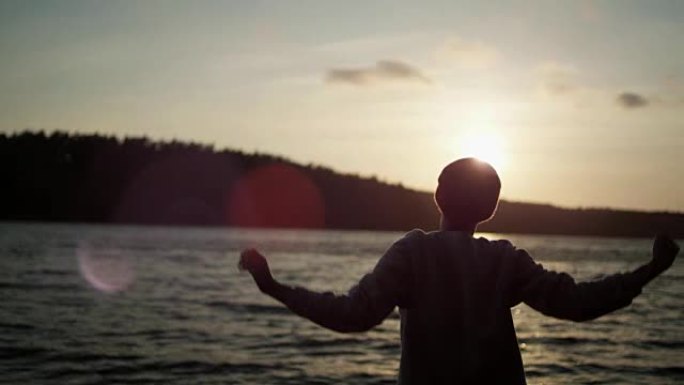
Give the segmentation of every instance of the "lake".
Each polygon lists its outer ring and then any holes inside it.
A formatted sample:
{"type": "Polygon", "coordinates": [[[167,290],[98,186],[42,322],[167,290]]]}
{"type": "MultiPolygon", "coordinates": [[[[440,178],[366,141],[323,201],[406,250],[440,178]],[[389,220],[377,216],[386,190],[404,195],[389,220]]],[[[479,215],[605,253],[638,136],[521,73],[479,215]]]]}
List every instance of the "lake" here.
{"type": "MultiPolygon", "coordinates": [[[[170,384],[393,384],[396,380],[400,354],[398,313],[391,315],[382,325],[362,334],[340,334],[325,330],[290,313],[285,307],[258,292],[249,275],[236,269],[240,249],[257,246],[269,259],[275,276],[283,282],[319,290],[347,291],[379,258],[401,232],[262,230],[0,223],[0,383],[111,384],[157,383],[170,384]]],[[[680,260],[664,275],[652,282],[630,307],[585,324],[546,318],[523,304],[512,309],[529,384],[684,384],[684,263],[680,260]]],[[[583,237],[479,234],[489,238],[507,238],[549,268],[567,272],[581,280],[633,268],[650,259],[651,240],[583,237]]]]}

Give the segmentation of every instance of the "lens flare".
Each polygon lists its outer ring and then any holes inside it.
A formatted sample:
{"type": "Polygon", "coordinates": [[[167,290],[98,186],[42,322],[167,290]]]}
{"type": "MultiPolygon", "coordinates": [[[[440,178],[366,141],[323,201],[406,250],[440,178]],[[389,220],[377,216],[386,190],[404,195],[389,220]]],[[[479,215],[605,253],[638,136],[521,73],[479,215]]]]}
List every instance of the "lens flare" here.
{"type": "Polygon", "coordinates": [[[106,248],[97,248],[85,242],[80,244],[76,252],[78,260],[80,271],[83,277],[93,288],[106,293],[114,293],[126,290],[133,282],[135,278],[135,272],[132,262],[128,256],[121,253],[121,250],[106,248]]]}
{"type": "Polygon", "coordinates": [[[227,206],[230,225],[245,227],[315,228],[321,228],[325,226],[324,203],[322,197],[317,187],[308,177],[305,173],[292,166],[277,164],[272,164],[249,172],[237,182],[232,191],[227,206]]]}

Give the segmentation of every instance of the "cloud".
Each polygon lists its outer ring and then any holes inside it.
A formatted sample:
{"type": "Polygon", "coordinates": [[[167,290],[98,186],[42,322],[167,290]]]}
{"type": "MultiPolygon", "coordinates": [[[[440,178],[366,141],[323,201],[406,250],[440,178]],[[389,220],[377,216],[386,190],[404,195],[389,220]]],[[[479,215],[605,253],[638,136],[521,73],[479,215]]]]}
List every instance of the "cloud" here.
{"type": "Polygon", "coordinates": [[[498,60],[500,56],[499,52],[494,47],[479,41],[470,41],[457,37],[451,37],[440,50],[440,55],[452,60],[465,67],[472,68],[487,68],[493,66],[498,60]]]}
{"type": "Polygon", "coordinates": [[[624,108],[629,109],[634,109],[644,107],[649,105],[650,101],[645,97],[639,94],[631,92],[623,92],[617,96],[616,100],[618,104],[624,108]]]}
{"type": "Polygon", "coordinates": [[[576,108],[590,108],[597,105],[605,100],[608,95],[614,95],[613,91],[608,92],[605,90],[582,81],[581,76],[583,73],[571,64],[554,61],[545,61],[536,67],[536,94],[543,100],[555,103],[563,103],[574,106],[576,108]]]}
{"type": "Polygon", "coordinates": [[[421,71],[410,65],[400,61],[390,60],[381,60],[376,63],[375,66],[349,69],[332,69],[327,72],[326,81],[330,83],[345,83],[360,86],[365,86],[383,83],[400,82],[414,82],[427,84],[432,82],[421,71]]]}
{"type": "Polygon", "coordinates": [[[571,65],[553,61],[546,61],[536,67],[537,83],[536,90],[538,95],[549,100],[571,102],[577,107],[595,107],[599,105],[606,107],[615,102],[619,107],[626,109],[637,109],[652,106],[673,106],[677,104],[673,97],[676,92],[664,90],[656,90],[647,96],[637,92],[627,91],[619,92],[619,89],[598,86],[590,83],[582,83],[580,75],[584,74],[571,65]]]}
{"type": "Polygon", "coordinates": [[[571,93],[579,88],[576,78],[578,71],[572,66],[555,62],[546,62],[538,66],[537,71],[541,88],[546,94],[555,95],[562,95],[571,93]]]}

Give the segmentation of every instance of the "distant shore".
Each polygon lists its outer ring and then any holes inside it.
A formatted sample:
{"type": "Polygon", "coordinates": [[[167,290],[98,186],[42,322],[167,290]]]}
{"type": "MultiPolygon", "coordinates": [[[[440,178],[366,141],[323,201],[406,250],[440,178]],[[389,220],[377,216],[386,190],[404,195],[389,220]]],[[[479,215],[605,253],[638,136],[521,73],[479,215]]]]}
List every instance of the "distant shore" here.
{"type": "MultiPolygon", "coordinates": [[[[301,165],[283,158],[261,154],[249,154],[232,150],[216,150],[211,146],[180,142],[157,142],[142,138],[121,139],[96,135],[78,135],[63,133],[24,132],[7,136],[0,133],[0,169],[7,187],[0,192],[0,221],[227,227],[405,231],[415,228],[436,229],[440,220],[430,192],[418,191],[372,178],[340,173],[325,167],[301,165]]],[[[570,209],[541,204],[511,202],[503,200],[492,220],[480,226],[480,231],[502,233],[623,237],[649,237],[664,231],[677,238],[684,238],[684,214],[604,209],[570,209]]]]}

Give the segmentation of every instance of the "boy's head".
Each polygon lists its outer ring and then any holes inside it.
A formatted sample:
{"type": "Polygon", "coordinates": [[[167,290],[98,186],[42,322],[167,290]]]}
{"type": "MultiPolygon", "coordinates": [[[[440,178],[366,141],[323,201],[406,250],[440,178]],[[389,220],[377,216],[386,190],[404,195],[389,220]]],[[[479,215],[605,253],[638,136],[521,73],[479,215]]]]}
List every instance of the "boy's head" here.
{"type": "Polygon", "coordinates": [[[501,183],[497,173],[493,167],[487,163],[473,158],[462,158],[451,163],[444,168],[439,176],[437,188],[435,194],[435,200],[443,217],[453,224],[475,224],[485,221],[491,217],[496,209],[501,187],[501,183]]]}

